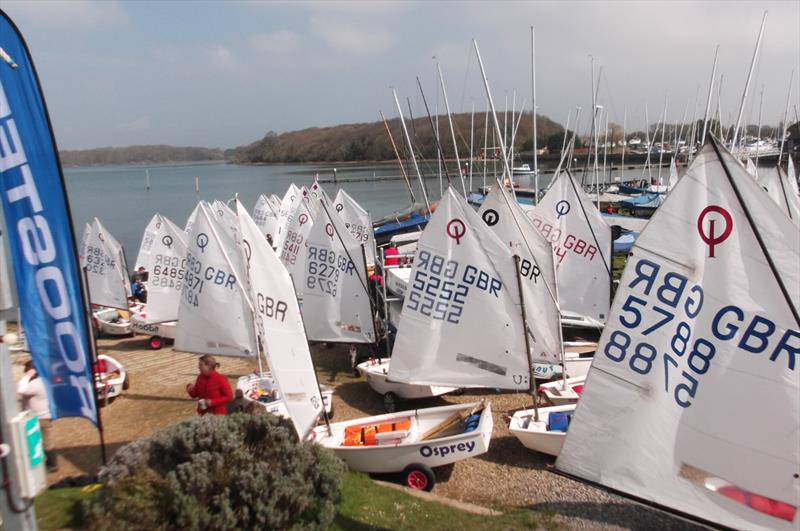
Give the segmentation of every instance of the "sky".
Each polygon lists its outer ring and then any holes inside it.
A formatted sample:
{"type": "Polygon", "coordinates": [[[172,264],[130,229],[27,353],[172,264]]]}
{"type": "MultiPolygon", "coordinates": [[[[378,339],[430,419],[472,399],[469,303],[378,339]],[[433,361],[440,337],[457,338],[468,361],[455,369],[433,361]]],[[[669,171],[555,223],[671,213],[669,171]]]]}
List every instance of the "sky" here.
{"type": "Polygon", "coordinates": [[[600,79],[598,102],[613,121],[637,130],[660,119],[666,98],[668,122],[703,113],[716,45],[720,45],[717,77],[723,76],[720,105],[724,124],[736,119],[764,10],[768,11],[766,27],[744,114],[744,122],[757,123],[763,87],[762,122],[775,125],[782,119],[794,68],[791,108],[800,107],[800,1],[671,1],[385,2],[238,2],[38,0],[34,1],[3,0],[0,5],[25,35],[39,74],[61,150],[141,144],[189,145],[228,148],[253,142],[269,132],[379,120],[379,110],[389,118],[397,116],[391,89],[396,88],[402,103],[408,96],[416,116],[425,116],[415,77],[419,76],[432,111],[446,112],[436,72],[437,60],[442,68],[451,111],[469,113],[474,103],[479,121],[486,106],[486,96],[471,39],[478,42],[497,111],[531,105],[531,25],[536,31],[536,96],[538,112],[562,124],[582,105],[580,130],[590,121],[592,66],[600,79]]]}

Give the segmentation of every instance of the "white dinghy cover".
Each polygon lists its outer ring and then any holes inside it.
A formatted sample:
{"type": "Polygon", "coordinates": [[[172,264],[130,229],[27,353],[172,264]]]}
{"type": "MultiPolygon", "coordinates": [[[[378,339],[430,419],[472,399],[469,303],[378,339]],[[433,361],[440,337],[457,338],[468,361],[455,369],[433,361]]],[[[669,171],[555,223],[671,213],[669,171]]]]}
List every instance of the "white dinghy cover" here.
{"type": "Polygon", "coordinates": [[[611,228],[568,171],[562,171],[536,207],[521,205],[534,225],[548,241],[552,243],[557,273],[557,281],[560,307],[562,312],[571,312],[605,323],[610,305],[610,261],[612,247],[611,228]]]}
{"type": "Polygon", "coordinates": [[[179,309],[175,343],[175,350],[214,355],[256,357],[253,310],[243,281],[246,277],[246,271],[238,245],[217,221],[207,204],[201,203],[188,245],[186,257],[185,277],[179,309]]]}
{"type": "Polygon", "coordinates": [[[627,264],[573,421],[556,465],[562,471],[716,524],[741,529],[798,529],[800,522],[800,275],[800,239],[787,217],[779,212],[741,165],[712,138],[639,236],[627,264]]]}
{"type": "Polygon", "coordinates": [[[186,252],[187,252],[186,233],[167,218],[157,213],[153,217],[144,232],[137,260],[137,267],[144,267],[148,272],[146,318],[145,323],[150,324],[177,320],[181,295],[185,278],[186,252]]]}
{"type": "Polygon", "coordinates": [[[273,243],[276,237],[276,232],[278,220],[278,214],[269,198],[265,195],[261,193],[253,209],[253,219],[262,234],[269,236],[273,243]]]}
{"type": "Polygon", "coordinates": [[[372,343],[376,341],[371,302],[369,298],[366,266],[362,245],[356,241],[335,213],[329,203],[323,199],[315,201],[318,206],[315,220],[307,239],[305,274],[301,277],[303,298],[303,316],[309,340],[316,341],[355,343],[372,343]]]}
{"type": "Polygon", "coordinates": [[[509,196],[504,187],[498,184],[493,186],[478,212],[482,220],[514,254],[520,256],[520,272],[525,288],[524,299],[532,353],[532,358],[545,363],[558,363],[561,359],[562,346],[560,313],[557,302],[556,277],[552,246],[534,227],[530,219],[526,217],[518,202],[509,196]]]}
{"type": "Polygon", "coordinates": [[[300,310],[290,276],[261,231],[242,205],[238,203],[242,253],[249,272],[249,292],[254,303],[256,328],[265,351],[270,370],[278,385],[280,392],[301,441],[316,423],[318,416],[322,413],[323,403],[314,371],[300,310]]]}
{"type": "Polygon", "coordinates": [[[363,243],[365,249],[367,264],[376,264],[376,252],[373,225],[370,214],[353,199],[344,189],[340,189],[333,203],[335,209],[356,241],[363,243]]]}
{"type": "Polygon", "coordinates": [[[128,278],[122,247],[105,228],[100,222],[98,218],[94,218],[92,222],[86,225],[81,246],[80,261],[81,265],[86,271],[91,304],[128,310],[128,299],[131,295],[131,288],[128,278]]]}
{"type": "Polygon", "coordinates": [[[450,186],[420,238],[400,319],[388,376],[394,381],[413,384],[529,390],[531,385],[531,370],[525,342],[515,261],[511,251],[485,224],[463,197],[450,186]]]}

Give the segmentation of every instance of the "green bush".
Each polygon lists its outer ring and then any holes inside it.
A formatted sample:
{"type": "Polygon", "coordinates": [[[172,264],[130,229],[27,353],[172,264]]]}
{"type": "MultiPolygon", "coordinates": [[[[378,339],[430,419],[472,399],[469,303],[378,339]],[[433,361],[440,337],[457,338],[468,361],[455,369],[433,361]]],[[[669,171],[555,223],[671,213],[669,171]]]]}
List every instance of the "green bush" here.
{"type": "Polygon", "coordinates": [[[285,420],[269,415],[236,414],[228,417],[207,415],[184,422],[156,433],[152,437],[131,443],[120,449],[99,477],[106,487],[84,507],[88,528],[98,530],[153,529],[218,530],[249,529],[324,529],[330,525],[335,513],[344,466],[333,454],[312,443],[299,443],[290,424],[285,420]]]}

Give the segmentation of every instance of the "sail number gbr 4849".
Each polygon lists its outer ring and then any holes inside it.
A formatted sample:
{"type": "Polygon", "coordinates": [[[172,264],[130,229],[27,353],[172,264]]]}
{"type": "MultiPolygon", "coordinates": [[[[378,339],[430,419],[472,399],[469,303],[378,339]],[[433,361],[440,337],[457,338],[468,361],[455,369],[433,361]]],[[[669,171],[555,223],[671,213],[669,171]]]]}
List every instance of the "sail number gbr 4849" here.
{"type": "Polygon", "coordinates": [[[639,375],[648,375],[658,364],[663,367],[663,388],[682,409],[690,407],[697,394],[703,378],[713,366],[719,349],[731,350],[737,349],[750,356],[759,356],[767,363],[775,363],[794,371],[800,356],[800,332],[791,329],[781,332],[775,322],[765,316],[750,312],[736,305],[705,298],[702,285],[690,283],[687,277],[647,259],[639,259],[633,266],[634,276],[623,289],[628,293],[619,310],[619,326],[614,326],[603,349],[604,356],[639,375]]]}

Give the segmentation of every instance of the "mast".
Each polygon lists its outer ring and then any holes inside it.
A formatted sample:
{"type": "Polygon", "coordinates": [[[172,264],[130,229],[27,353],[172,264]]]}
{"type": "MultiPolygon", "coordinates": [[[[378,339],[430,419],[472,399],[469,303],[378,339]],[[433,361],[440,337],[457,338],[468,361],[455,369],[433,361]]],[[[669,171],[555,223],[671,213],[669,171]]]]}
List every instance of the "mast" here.
{"type": "Polygon", "coordinates": [[[709,81],[709,85],[707,98],[706,107],[704,115],[704,120],[703,131],[701,136],[702,142],[706,137],[708,129],[708,122],[714,83],[716,73],[719,45],[716,45],[715,51],[711,77],[709,81]]]}
{"type": "MultiPolygon", "coordinates": [[[[570,107],[568,114],[565,127],[564,128],[564,135],[562,141],[562,146],[560,154],[560,158],[563,159],[565,150],[566,149],[567,139],[569,129],[569,125],[571,117],[571,109],[570,107]]],[[[537,191],[537,205],[538,203],[538,189],[537,191]]]]}
{"type": "Polygon", "coordinates": [[[469,167],[469,188],[470,192],[472,191],[473,181],[473,174],[474,152],[474,123],[475,105],[473,100],[472,104],[471,113],[470,142],[469,167]]]}
{"type": "Polygon", "coordinates": [[[399,115],[402,127],[409,149],[410,156],[418,178],[419,180],[424,200],[429,213],[430,211],[430,205],[427,193],[413,150],[413,146],[404,119],[401,107],[395,89],[392,89],[393,94],[399,115]]]}
{"type": "MultiPolygon", "coordinates": [[[[778,165],[780,165],[782,156],[784,149],[787,127],[788,114],[792,91],[792,85],[794,74],[794,68],[790,75],[790,81],[785,110],[783,122],[783,128],[780,147],[778,161],[778,165]]],[[[791,178],[793,179],[796,177],[792,174],[791,178]]]]}
{"type": "MultiPolygon", "coordinates": [[[[514,260],[517,277],[518,288],[520,299],[521,314],[523,325],[523,332],[528,363],[530,387],[529,391],[533,402],[534,410],[534,421],[539,422],[539,414],[536,394],[536,385],[534,375],[534,368],[531,353],[527,319],[525,307],[522,283],[522,279],[520,271],[520,257],[516,253],[513,258],[514,260]]],[[[566,371],[565,365],[562,369],[562,373],[566,371]]],[[[563,359],[563,347],[562,349],[562,361],[563,359]]]]}
{"type": "Polygon", "coordinates": [[[391,145],[397,159],[405,182],[410,195],[411,203],[414,204],[416,200],[409,178],[405,169],[405,167],[397,149],[395,142],[387,121],[381,110],[379,114],[383,122],[390,140],[391,145]]]}
{"type": "MultiPolygon", "coordinates": [[[[607,183],[607,161],[608,139],[609,113],[606,111],[606,116],[604,138],[604,151],[603,174],[603,184],[606,185],[607,183]]],[[[599,196],[600,192],[598,188],[598,209],[599,207],[599,196]]]]}
{"type": "Polygon", "coordinates": [[[442,72],[439,61],[437,61],[436,65],[440,81],[448,118],[457,166],[458,175],[460,179],[465,199],[467,196],[467,192],[464,177],[461,166],[453,123],[442,72]]]}
{"type": "Polygon", "coordinates": [[[695,143],[697,128],[697,109],[699,97],[699,84],[696,89],[695,103],[692,118],[692,126],[689,132],[689,142],[687,142],[688,148],[688,153],[687,160],[691,162],[693,155],[693,150],[695,143]]]}
{"type": "Polygon", "coordinates": [[[625,106],[624,111],[623,123],[622,146],[621,164],[620,173],[620,183],[624,182],[624,174],[625,168],[624,164],[625,156],[625,152],[627,143],[626,134],[627,108],[625,106]]]}
{"type": "MultiPolygon", "coordinates": [[[[647,151],[647,156],[644,165],[642,169],[641,180],[644,180],[645,172],[649,166],[651,151],[652,146],[650,145],[649,126],[649,117],[648,106],[645,102],[645,118],[646,124],[645,131],[646,135],[647,151]]],[[[650,180],[652,177],[650,174],[650,180]]]]}
{"type": "Polygon", "coordinates": [[[664,105],[662,126],[661,133],[661,137],[659,159],[659,167],[657,177],[659,187],[663,184],[661,178],[663,159],[664,147],[665,131],[666,127],[667,107],[667,96],[665,93],[665,100],[664,105]]]}
{"type": "MultiPolygon", "coordinates": [[[[499,122],[496,113],[489,86],[488,81],[482,61],[476,39],[473,39],[473,42],[481,72],[485,88],[492,113],[493,120],[498,139],[501,145],[501,149],[503,153],[503,157],[504,169],[507,175],[511,175],[509,164],[506,155],[504,139],[500,133],[499,122]]],[[[512,188],[512,194],[513,192],[513,186],[512,188]]]]}
{"type": "Polygon", "coordinates": [[[766,10],[763,15],[760,29],[750,67],[746,83],[744,89],[740,106],[733,134],[731,146],[732,151],[736,148],[736,144],[747,97],[750,84],[757,60],[763,35],[768,12],[766,10]]]}
{"type": "Polygon", "coordinates": [[[145,190],[148,191],[150,190],[150,179],[149,170],[147,167],[145,170],[145,190]]]}
{"type": "Polygon", "coordinates": [[[532,131],[534,172],[535,188],[536,192],[534,200],[534,205],[538,205],[539,199],[538,195],[539,185],[538,156],[537,131],[537,118],[536,113],[537,109],[536,100],[536,80],[535,57],[535,28],[531,25],[531,54],[532,76],[532,131]]]}
{"type": "MultiPolygon", "coordinates": [[[[442,173],[441,169],[443,163],[444,165],[444,175],[447,177],[448,185],[451,184],[450,178],[444,158],[443,149],[442,151],[439,135],[438,125],[434,123],[434,121],[430,113],[421,83],[419,78],[417,75],[416,79],[422,98],[430,124],[434,133],[435,143],[438,155],[439,166],[440,190],[443,196],[442,181],[442,173]]],[[[437,92],[437,98],[438,96],[438,90],[437,92]]]]}
{"type": "MultiPolygon", "coordinates": [[[[764,87],[762,84],[762,88],[760,94],[760,98],[758,118],[757,138],[755,160],[756,172],[758,166],[761,135],[762,117],[763,96],[764,92],[764,87]]],[[[778,165],[780,165],[780,154],[778,160],[778,165]]]]}
{"type": "Polygon", "coordinates": [[[484,132],[484,138],[483,161],[483,187],[485,192],[486,187],[487,167],[487,161],[488,137],[488,119],[489,109],[488,104],[485,111],[484,132]]]}

